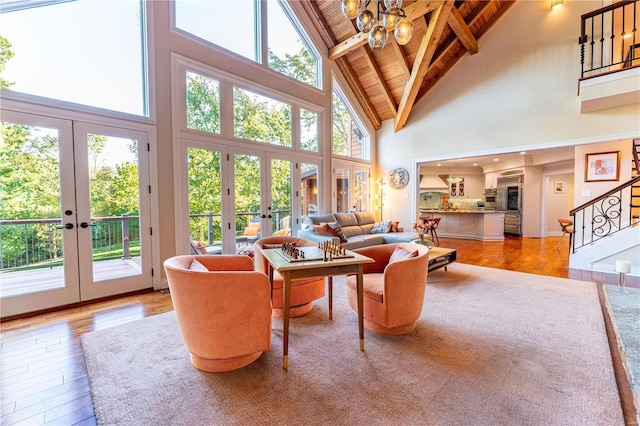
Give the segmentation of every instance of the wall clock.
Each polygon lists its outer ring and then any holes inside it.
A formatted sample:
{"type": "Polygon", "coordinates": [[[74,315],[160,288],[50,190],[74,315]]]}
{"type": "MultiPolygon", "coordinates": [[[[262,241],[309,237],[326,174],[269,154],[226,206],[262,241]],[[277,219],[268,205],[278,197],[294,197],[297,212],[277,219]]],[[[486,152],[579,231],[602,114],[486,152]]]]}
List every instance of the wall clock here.
{"type": "Polygon", "coordinates": [[[397,189],[403,189],[408,185],[409,181],[409,173],[406,169],[402,168],[394,168],[389,174],[389,183],[392,188],[397,189]]]}

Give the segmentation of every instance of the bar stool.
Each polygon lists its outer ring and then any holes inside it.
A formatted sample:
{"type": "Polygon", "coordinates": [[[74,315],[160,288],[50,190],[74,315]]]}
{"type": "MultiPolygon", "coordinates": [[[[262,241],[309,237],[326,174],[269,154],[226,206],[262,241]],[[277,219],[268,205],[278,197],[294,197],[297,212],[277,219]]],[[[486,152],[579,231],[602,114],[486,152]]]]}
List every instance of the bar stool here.
{"type": "Polygon", "coordinates": [[[432,218],[428,216],[421,216],[420,219],[425,227],[425,233],[430,233],[432,237],[432,241],[439,247],[439,240],[437,234],[437,229],[441,218],[438,217],[432,218]]]}

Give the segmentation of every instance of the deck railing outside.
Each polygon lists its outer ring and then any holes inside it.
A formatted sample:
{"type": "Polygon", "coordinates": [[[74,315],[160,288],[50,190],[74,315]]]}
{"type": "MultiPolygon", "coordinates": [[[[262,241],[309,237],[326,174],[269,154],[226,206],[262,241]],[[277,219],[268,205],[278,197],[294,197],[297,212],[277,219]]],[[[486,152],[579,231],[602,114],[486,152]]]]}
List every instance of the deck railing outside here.
{"type": "Polygon", "coordinates": [[[638,29],[640,22],[640,0],[623,0],[613,4],[583,15],[581,19],[581,32],[579,39],[581,54],[581,78],[591,77],[640,65],[640,36],[638,29]]]}
{"type": "MultiPolygon", "coordinates": [[[[60,218],[47,219],[7,220],[0,221],[0,271],[5,272],[59,266],[63,264],[62,222],[60,218]]],[[[139,216],[93,217],[91,226],[94,261],[122,258],[129,259],[139,255],[140,243],[139,216]]],[[[211,246],[221,245],[221,214],[209,212],[205,214],[190,214],[190,223],[193,236],[211,246]]],[[[241,236],[245,226],[254,219],[259,218],[259,214],[239,212],[237,216],[236,235],[241,236]]],[[[280,230],[284,222],[283,219],[291,214],[291,210],[277,210],[271,212],[276,230],[280,230]]]]}

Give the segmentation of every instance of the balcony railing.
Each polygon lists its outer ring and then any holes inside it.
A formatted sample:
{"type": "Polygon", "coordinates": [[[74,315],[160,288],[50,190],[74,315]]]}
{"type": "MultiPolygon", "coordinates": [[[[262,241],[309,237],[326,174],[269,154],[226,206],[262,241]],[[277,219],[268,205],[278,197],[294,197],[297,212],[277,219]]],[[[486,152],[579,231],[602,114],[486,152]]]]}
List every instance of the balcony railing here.
{"type": "MultiPolygon", "coordinates": [[[[10,271],[59,266],[63,264],[63,248],[61,218],[51,219],[6,220],[0,221],[0,271],[10,271]]],[[[94,260],[105,260],[117,258],[129,259],[139,253],[139,216],[133,216],[123,215],[115,217],[101,217],[93,218],[91,227],[92,235],[93,256],[94,260]]]]}
{"type": "MultiPolygon", "coordinates": [[[[0,221],[0,271],[4,272],[43,268],[51,268],[63,265],[63,248],[61,218],[53,219],[5,220],[0,221]]],[[[139,216],[123,216],[93,218],[91,228],[94,261],[119,258],[126,259],[139,255],[140,245],[139,216]]],[[[193,237],[209,246],[221,246],[221,214],[208,212],[210,213],[190,215],[190,228],[193,237]]],[[[241,237],[245,226],[260,216],[255,213],[237,212],[236,236],[241,237]]],[[[286,217],[290,217],[291,210],[276,210],[271,212],[275,230],[280,230],[286,223],[286,217]]]]}
{"type": "Polygon", "coordinates": [[[638,29],[640,22],[640,0],[624,0],[583,15],[581,21],[581,33],[579,37],[579,41],[581,52],[581,78],[591,77],[640,65],[640,35],[638,29]]]}

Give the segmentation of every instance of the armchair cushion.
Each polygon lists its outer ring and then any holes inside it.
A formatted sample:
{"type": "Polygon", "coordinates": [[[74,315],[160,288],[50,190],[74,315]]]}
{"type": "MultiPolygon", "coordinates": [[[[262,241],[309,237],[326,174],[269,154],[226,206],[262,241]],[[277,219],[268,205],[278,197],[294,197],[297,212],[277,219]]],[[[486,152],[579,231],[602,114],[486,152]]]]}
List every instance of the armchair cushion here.
{"type": "Polygon", "coordinates": [[[198,260],[194,259],[191,263],[189,270],[193,271],[204,272],[208,272],[209,270],[201,263],[198,260]]]}
{"type": "Polygon", "coordinates": [[[418,249],[411,251],[407,250],[400,246],[397,246],[392,254],[389,259],[389,264],[402,260],[412,258],[418,256],[418,249]]]}

